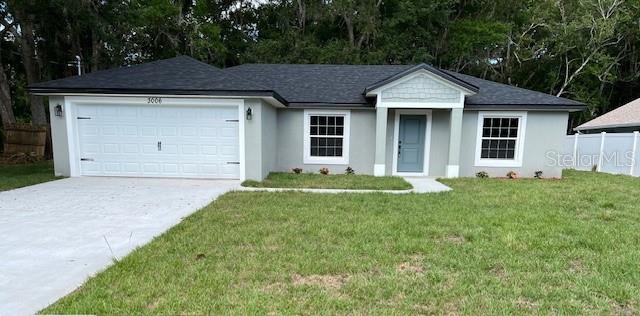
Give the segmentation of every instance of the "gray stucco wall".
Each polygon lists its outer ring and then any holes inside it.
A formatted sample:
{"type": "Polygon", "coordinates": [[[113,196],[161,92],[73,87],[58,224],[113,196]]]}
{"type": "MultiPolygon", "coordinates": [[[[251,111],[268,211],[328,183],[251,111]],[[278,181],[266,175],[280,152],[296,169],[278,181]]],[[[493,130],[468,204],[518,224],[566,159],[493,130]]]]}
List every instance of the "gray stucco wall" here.
{"type": "Polygon", "coordinates": [[[263,177],[267,176],[269,172],[276,170],[277,158],[277,138],[274,131],[277,131],[277,114],[278,112],[276,108],[261,100],[262,118],[261,116],[262,126],[262,168],[261,172],[263,177]]]}
{"type": "Polygon", "coordinates": [[[262,180],[270,172],[276,169],[277,145],[277,139],[274,132],[277,128],[277,109],[263,101],[256,99],[247,99],[245,102],[245,113],[249,106],[252,110],[252,120],[247,120],[243,117],[238,119],[245,119],[245,159],[246,163],[245,178],[253,180],[262,180]]]}
{"type": "Polygon", "coordinates": [[[68,141],[68,137],[65,116],[70,115],[65,107],[65,112],[63,117],[56,117],[54,107],[59,104],[64,106],[64,97],[58,96],[51,96],[49,99],[49,107],[51,128],[52,148],[54,159],[54,174],[57,176],[70,176],[70,165],[68,141]]]}
{"type": "Polygon", "coordinates": [[[429,176],[444,177],[446,173],[446,167],[448,159],[449,147],[450,111],[446,110],[434,110],[432,113],[433,117],[432,121],[430,154],[429,169],[429,176]]]}
{"type": "Polygon", "coordinates": [[[543,171],[543,177],[562,177],[562,168],[550,165],[545,155],[550,151],[562,152],[563,146],[563,140],[566,133],[568,121],[568,112],[553,112],[529,111],[527,116],[522,167],[474,167],[476,146],[478,111],[465,111],[463,119],[463,132],[460,165],[460,177],[473,177],[478,171],[487,171],[491,177],[505,177],[506,173],[512,170],[522,177],[533,177],[535,171],[543,171]]]}
{"type": "Polygon", "coordinates": [[[262,170],[262,122],[262,105],[259,100],[252,99],[244,101],[245,113],[248,108],[252,109],[253,120],[247,120],[243,117],[238,118],[241,120],[245,120],[245,137],[245,178],[253,180],[261,180],[263,175],[262,170]]]}
{"type": "MultiPolygon", "coordinates": [[[[345,169],[350,165],[358,174],[373,174],[373,170],[375,151],[375,136],[376,114],[374,110],[351,110],[349,165],[336,165],[304,164],[303,154],[304,122],[304,110],[300,109],[277,109],[277,171],[289,171],[293,168],[301,168],[306,172],[313,172],[317,173],[320,168],[325,167],[329,168],[330,172],[335,174],[344,173],[345,169]]],[[[273,131],[268,134],[273,135],[273,131]]]]}

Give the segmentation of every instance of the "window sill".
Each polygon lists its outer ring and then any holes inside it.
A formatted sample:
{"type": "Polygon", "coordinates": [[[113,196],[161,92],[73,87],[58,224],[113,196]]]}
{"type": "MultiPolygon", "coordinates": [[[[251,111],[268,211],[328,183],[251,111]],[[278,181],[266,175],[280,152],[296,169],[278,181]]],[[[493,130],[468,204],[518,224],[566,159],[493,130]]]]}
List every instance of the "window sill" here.
{"type": "Polygon", "coordinates": [[[313,164],[334,165],[347,165],[349,162],[347,158],[341,157],[332,158],[330,157],[305,157],[303,163],[306,164],[313,164]]]}
{"type": "Polygon", "coordinates": [[[477,159],[475,162],[474,166],[477,167],[518,167],[516,168],[522,167],[522,161],[514,160],[502,160],[482,159],[477,159]]]}

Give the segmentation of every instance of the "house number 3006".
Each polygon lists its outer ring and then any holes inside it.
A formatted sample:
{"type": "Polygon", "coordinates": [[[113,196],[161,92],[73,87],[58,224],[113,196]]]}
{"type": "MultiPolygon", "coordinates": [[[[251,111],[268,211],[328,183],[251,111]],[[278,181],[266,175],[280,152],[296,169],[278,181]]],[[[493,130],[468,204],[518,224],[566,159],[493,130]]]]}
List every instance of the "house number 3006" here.
{"type": "Polygon", "coordinates": [[[160,97],[148,97],[148,104],[161,104],[162,102],[162,98],[160,97]]]}

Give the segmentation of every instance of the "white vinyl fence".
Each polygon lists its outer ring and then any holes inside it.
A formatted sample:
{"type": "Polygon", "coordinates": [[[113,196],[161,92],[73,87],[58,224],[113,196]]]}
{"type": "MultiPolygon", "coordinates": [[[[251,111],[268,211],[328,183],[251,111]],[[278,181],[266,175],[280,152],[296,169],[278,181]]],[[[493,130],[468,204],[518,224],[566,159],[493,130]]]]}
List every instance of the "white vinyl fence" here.
{"type": "Polygon", "coordinates": [[[563,157],[565,158],[562,164],[566,168],[571,168],[579,170],[594,170],[607,173],[640,176],[640,150],[638,142],[640,137],[638,132],[630,133],[609,133],[603,132],[599,134],[578,134],[566,136],[563,157]]]}

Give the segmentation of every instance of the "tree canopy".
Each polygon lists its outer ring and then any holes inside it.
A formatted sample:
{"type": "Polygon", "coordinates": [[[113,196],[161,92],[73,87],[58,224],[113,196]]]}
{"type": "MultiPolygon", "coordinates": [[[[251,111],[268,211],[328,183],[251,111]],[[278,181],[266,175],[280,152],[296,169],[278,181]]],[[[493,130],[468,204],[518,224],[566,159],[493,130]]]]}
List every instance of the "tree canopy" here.
{"type": "Polygon", "coordinates": [[[640,0],[433,0],[127,0],[0,0],[2,40],[0,50],[0,114],[3,123],[18,120],[46,123],[45,109],[42,98],[25,93],[28,83],[74,75],[76,55],[80,57],[83,73],[185,54],[220,67],[250,62],[281,63],[407,64],[425,62],[439,67],[586,102],[590,107],[573,125],[605,112],[640,96],[638,74],[640,51],[640,0]]]}

